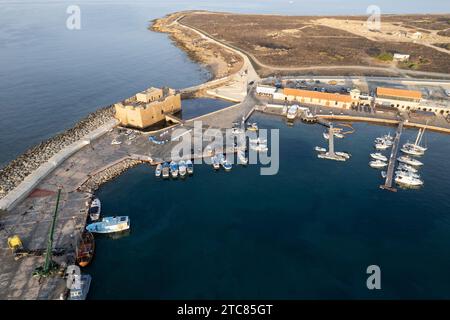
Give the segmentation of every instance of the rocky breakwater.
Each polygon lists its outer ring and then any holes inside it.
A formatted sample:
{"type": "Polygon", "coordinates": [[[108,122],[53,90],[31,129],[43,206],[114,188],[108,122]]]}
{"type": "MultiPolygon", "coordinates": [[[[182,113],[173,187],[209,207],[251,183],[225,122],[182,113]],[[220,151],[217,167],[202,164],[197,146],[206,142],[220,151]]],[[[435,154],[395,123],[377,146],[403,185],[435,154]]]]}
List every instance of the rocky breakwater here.
{"type": "Polygon", "coordinates": [[[96,191],[101,185],[111,180],[120,175],[127,170],[139,164],[143,163],[144,161],[130,158],[125,158],[111,165],[106,168],[102,169],[97,172],[92,174],[77,190],[81,192],[92,193],[96,191]]]}
{"type": "Polygon", "coordinates": [[[73,127],[31,148],[12,161],[0,170],[0,199],[4,197],[7,193],[16,187],[29,175],[56,154],[64,148],[81,139],[94,130],[114,119],[114,109],[111,105],[90,114],[85,118],[80,121],[73,127]]]}

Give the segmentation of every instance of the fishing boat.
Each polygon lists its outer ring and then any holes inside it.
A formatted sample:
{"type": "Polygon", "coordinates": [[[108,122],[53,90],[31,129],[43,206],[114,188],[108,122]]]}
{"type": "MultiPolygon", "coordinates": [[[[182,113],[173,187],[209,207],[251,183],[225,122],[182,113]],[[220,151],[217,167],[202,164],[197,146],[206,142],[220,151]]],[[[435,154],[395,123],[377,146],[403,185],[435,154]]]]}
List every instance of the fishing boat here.
{"type": "Polygon", "coordinates": [[[422,166],[423,164],[423,163],[416,159],[412,158],[408,156],[402,156],[396,159],[400,162],[413,166],[422,166]]]}
{"type": "Polygon", "coordinates": [[[397,168],[401,170],[410,172],[415,173],[419,172],[418,171],[417,169],[409,165],[404,163],[400,163],[397,168]]]}
{"type": "Polygon", "coordinates": [[[155,170],[155,175],[156,177],[160,177],[161,175],[162,169],[162,165],[160,164],[158,164],[155,170]]]}
{"type": "Polygon", "coordinates": [[[326,148],[321,147],[317,146],[315,147],[315,151],[320,152],[326,152],[326,148]]]}
{"type": "Polygon", "coordinates": [[[287,111],[287,119],[292,120],[296,118],[299,106],[297,105],[293,105],[289,107],[287,111]]]}
{"type": "Polygon", "coordinates": [[[220,169],[220,164],[219,160],[216,156],[212,156],[214,157],[211,157],[211,162],[213,166],[214,169],[216,170],[220,169]]]}
{"type": "Polygon", "coordinates": [[[344,152],[337,152],[339,151],[335,152],[335,154],[344,158],[349,159],[350,159],[351,155],[350,153],[344,152]]]}
{"type": "Polygon", "coordinates": [[[173,178],[177,178],[178,176],[178,165],[175,161],[171,161],[170,166],[170,171],[171,175],[173,178]]]}
{"type": "Polygon", "coordinates": [[[183,160],[181,160],[178,165],[179,169],[179,173],[180,177],[185,177],[187,172],[186,162],[183,160]]]}
{"type": "Polygon", "coordinates": [[[81,275],[73,274],[74,280],[70,290],[68,300],[86,300],[87,294],[88,294],[91,282],[91,276],[87,274],[83,274],[81,275]],[[80,277],[78,287],[77,284],[78,280],[77,277],[80,277]]]}
{"type": "Polygon", "coordinates": [[[373,159],[382,161],[386,161],[388,160],[387,157],[380,153],[371,153],[370,155],[373,159]]]}
{"type": "Polygon", "coordinates": [[[111,145],[120,145],[122,142],[116,139],[114,139],[111,141],[111,145]]]}
{"type": "Polygon", "coordinates": [[[112,233],[127,230],[130,228],[130,220],[128,216],[116,216],[112,217],[107,217],[103,218],[100,222],[96,222],[88,225],[86,228],[87,231],[94,233],[112,233]]]}
{"type": "Polygon", "coordinates": [[[95,249],[95,241],[94,237],[92,233],[85,230],[82,234],[79,242],[76,249],[76,263],[81,267],[85,267],[90,264],[94,255],[95,249]]]}
{"type": "Polygon", "coordinates": [[[190,159],[186,161],[187,171],[189,175],[192,175],[194,171],[194,167],[192,162],[190,159]]]}
{"type": "Polygon", "coordinates": [[[423,185],[423,181],[419,179],[410,176],[400,175],[396,175],[395,180],[396,183],[400,185],[415,187],[421,186],[423,185]]]}
{"type": "Polygon", "coordinates": [[[98,198],[94,198],[90,205],[89,210],[89,214],[91,221],[95,221],[99,219],[101,214],[101,203],[99,199],[98,198]]]}
{"type": "Polygon", "coordinates": [[[369,164],[370,167],[378,169],[383,168],[387,166],[387,163],[380,160],[373,160],[375,161],[370,161],[369,164]]]}
{"type": "Polygon", "coordinates": [[[168,162],[164,162],[162,166],[162,175],[164,179],[165,179],[169,178],[170,174],[170,166],[168,162]]]}

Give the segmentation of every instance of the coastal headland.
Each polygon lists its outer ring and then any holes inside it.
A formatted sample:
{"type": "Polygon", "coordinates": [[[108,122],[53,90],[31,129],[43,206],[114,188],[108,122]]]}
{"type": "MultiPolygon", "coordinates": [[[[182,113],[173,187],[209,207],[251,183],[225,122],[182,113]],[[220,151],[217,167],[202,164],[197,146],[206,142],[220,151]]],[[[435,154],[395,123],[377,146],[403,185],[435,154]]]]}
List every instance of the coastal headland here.
{"type": "MultiPolygon", "coordinates": [[[[182,95],[215,97],[235,102],[233,106],[178,124],[167,124],[166,128],[152,132],[134,131],[135,139],[130,139],[126,128],[118,127],[112,107],[103,108],[89,116],[71,129],[32,148],[0,170],[0,215],[0,260],[0,299],[57,299],[68,293],[62,277],[40,279],[32,277],[33,269],[43,263],[43,256],[31,256],[15,261],[10,249],[5,246],[8,236],[19,234],[28,250],[45,249],[58,187],[62,189],[62,197],[55,235],[55,248],[63,249],[63,254],[53,259],[65,267],[74,261],[74,249],[86,224],[89,199],[102,184],[115,178],[129,168],[142,163],[152,164],[170,160],[173,141],[161,145],[150,143],[149,135],[160,136],[179,126],[190,128],[195,120],[201,120],[205,129],[211,127],[223,129],[232,127],[233,123],[247,117],[255,110],[281,114],[280,108],[254,108],[258,105],[267,105],[275,102],[255,94],[256,86],[262,82],[273,83],[275,78],[260,78],[290,74],[300,75],[300,80],[327,74],[326,81],[342,82],[348,87],[353,85],[370,87],[373,82],[390,85],[450,87],[450,68],[447,49],[435,44],[447,41],[448,33],[439,17],[433,16],[418,17],[400,16],[387,17],[387,23],[401,23],[404,28],[430,35],[421,43],[408,40],[381,42],[357,31],[354,25],[362,22],[360,18],[350,18],[348,24],[339,17],[290,17],[223,14],[197,11],[176,13],[152,22],[152,30],[169,33],[178,46],[189,53],[192,58],[209,67],[215,77],[205,84],[180,90],[182,95]],[[411,64],[380,61],[380,55],[396,51],[401,48],[411,51],[411,64]],[[113,139],[124,140],[121,145],[111,145],[113,139]],[[424,78],[442,79],[432,81],[424,78]],[[424,25],[423,19],[430,22],[424,25]],[[390,76],[381,78],[374,76],[390,76]]],[[[434,130],[449,133],[450,124],[443,115],[435,115],[433,120],[394,113],[375,113],[369,111],[310,106],[317,116],[326,119],[344,121],[363,121],[393,124],[406,120],[410,127],[433,126],[434,130]]],[[[375,35],[387,37],[392,35],[375,35]]]]}

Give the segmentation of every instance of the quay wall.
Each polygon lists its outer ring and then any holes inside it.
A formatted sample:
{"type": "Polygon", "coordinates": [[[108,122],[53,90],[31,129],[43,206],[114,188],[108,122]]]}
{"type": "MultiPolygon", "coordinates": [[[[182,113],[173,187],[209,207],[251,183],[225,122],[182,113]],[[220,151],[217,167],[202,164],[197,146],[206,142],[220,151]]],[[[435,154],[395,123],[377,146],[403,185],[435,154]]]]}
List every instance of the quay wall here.
{"type": "Polygon", "coordinates": [[[51,172],[69,157],[91,142],[104,134],[118,124],[113,115],[113,110],[110,106],[98,110],[79,122],[73,127],[58,135],[33,147],[17,158],[0,170],[0,209],[9,210],[21,201],[27,197],[37,184],[41,181],[51,172]]]}
{"type": "MultiPolygon", "coordinates": [[[[384,124],[388,124],[397,125],[399,122],[399,120],[395,120],[379,118],[374,118],[357,116],[343,115],[318,115],[318,119],[319,118],[330,120],[354,121],[368,122],[384,124]]],[[[444,133],[450,134],[450,128],[446,128],[428,125],[416,123],[408,121],[407,123],[405,120],[404,125],[405,127],[416,128],[425,128],[428,130],[444,133]]]]}

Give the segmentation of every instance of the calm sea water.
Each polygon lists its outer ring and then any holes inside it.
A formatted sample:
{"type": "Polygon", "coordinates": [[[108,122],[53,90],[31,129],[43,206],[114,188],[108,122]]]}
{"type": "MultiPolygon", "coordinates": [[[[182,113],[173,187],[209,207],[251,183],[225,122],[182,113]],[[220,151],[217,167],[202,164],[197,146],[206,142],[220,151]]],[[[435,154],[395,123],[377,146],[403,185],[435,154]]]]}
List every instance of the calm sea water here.
{"type": "MultiPolygon", "coordinates": [[[[196,165],[194,176],[184,180],[166,181],[153,177],[153,168],[146,165],[136,167],[100,189],[99,194],[105,214],[130,215],[131,231],[128,236],[115,240],[105,237],[97,237],[97,253],[92,265],[85,270],[93,276],[90,299],[147,298],[155,299],[274,298],[450,298],[450,205],[449,201],[450,171],[446,158],[450,152],[449,136],[427,133],[429,150],[423,158],[424,168],[420,171],[426,184],[421,190],[400,190],[396,194],[380,190],[380,172],[368,166],[373,139],[395,128],[355,123],[356,133],[337,141],[336,149],[349,151],[353,155],[350,161],[342,163],[317,159],[313,146],[325,144],[322,136],[323,128],[317,125],[298,124],[288,128],[281,118],[257,115],[252,118],[263,128],[280,128],[280,171],[275,176],[260,176],[258,166],[234,166],[231,172],[215,172],[209,165],[196,165]],[[369,291],[366,286],[366,268],[370,265],[380,265],[382,291],[369,291]]],[[[416,131],[405,130],[403,141],[415,138],[416,131]]]]}
{"type": "MultiPolygon", "coordinates": [[[[83,0],[74,2],[66,0],[7,0],[0,2],[0,108],[2,112],[0,119],[0,167],[33,145],[71,126],[81,118],[100,107],[116,102],[152,85],[180,88],[204,82],[209,76],[208,72],[189,60],[186,54],[175,47],[168,39],[167,35],[147,31],[149,21],[174,11],[194,9],[251,13],[272,13],[306,15],[323,14],[365,14],[367,6],[373,3],[369,0],[351,0],[344,2],[332,0],[311,1],[307,0],[282,1],[274,0],[224,0],[220,1],[204,0],[179,0],[163,1],[157,0],[135,1],[83,0]],[[67,7],[74,4],[79,5],[81,12],[81,30],[71,31],[66,28],[67,7]]],[[[378,0],[377,4],[385,13],[418,12],[450,12],[448,0],[425,1],[420,0],[398,1],[378,0]]]]}
{"type": "MultiPolygon", "coordinates": [[[[289,128],[278,118],[255,116],[263,128],[281,127],[281,165],[279,175],[260,177],[258,167],[235,167],[231,173],[213,172],[209,166],[196,166],[195,176],[185,181],[160,181],[155,179],[151,168],[139,165],[98,191],[106,214],[128,214],[133,221],[130,236],[119,239],[98,238],[95,261],[86,271],[93,275],[91,298],[436,298],[449,298],[450,239],[448,192],[450,167],[446,164],[450,148],[447,136],[428,134],[430,149],[424,159],[426,164],[422,172],[426,185],[421,191],[401,191],[395,194],[379,190],[380,174],[367,166],[372,139],[386,132],[386,127],[358,124],[356,133],[338,143],[339,148],[352,152],[353,158],[347,163],[319,161],[311,148],[322,142],[320,126],[297,125],[289,128]],[[371,264],[380,265],[382,272],[382,290],[374,293],[365,289],[366,267],[371,264]]],[[[73,1],[43,1],[1,1],[0,9],[0,166],[35,144],[69,127],[90,112],[131,95],[149,86],[185,87],[201,83],[210,77],[208,72],[194,63],[163,34],[147,31],[149,21],[174,11],[196,9],[253,13],[310,14],[364,14],[372,1],[349,0],[344,3],[332,0],[172,1],[76,1],[81,8],[82,30],[70,31],[66,29],[66,9],[73,1]]],[[[378,4],[384,13],[449,12],[448,1],[396,1],[378,0],[378,4]]],[[[189,113],[196,115],[205,108],[222,107],[209,100],[190,102],[189,113]]]]}

